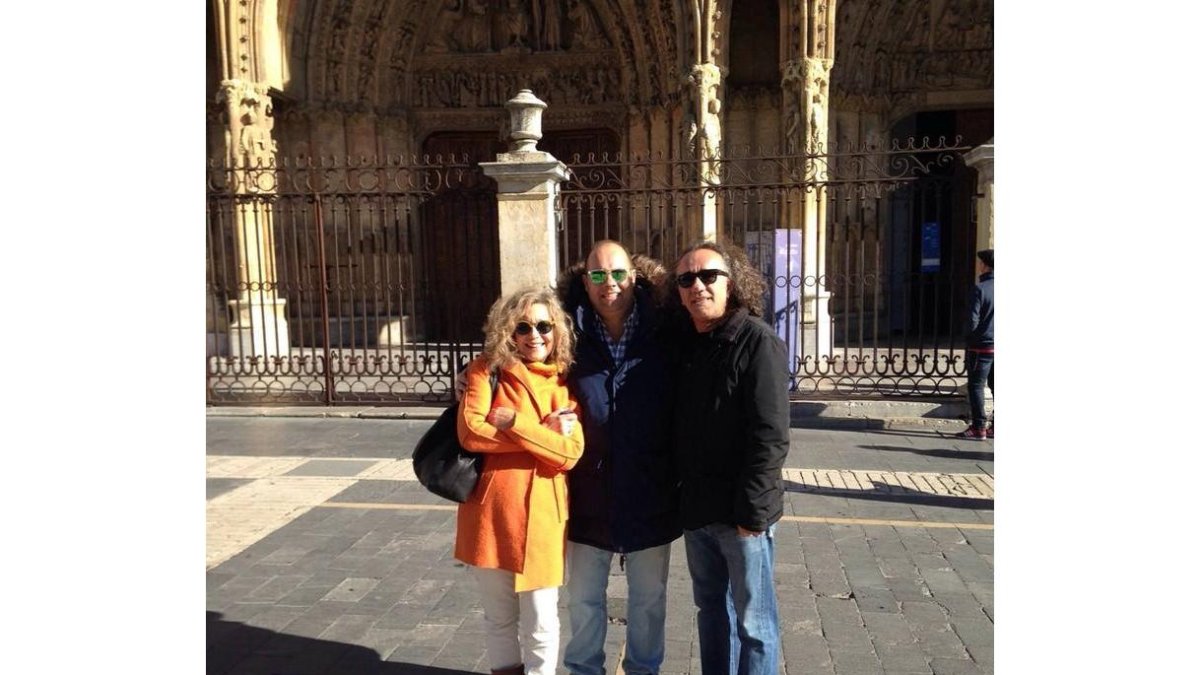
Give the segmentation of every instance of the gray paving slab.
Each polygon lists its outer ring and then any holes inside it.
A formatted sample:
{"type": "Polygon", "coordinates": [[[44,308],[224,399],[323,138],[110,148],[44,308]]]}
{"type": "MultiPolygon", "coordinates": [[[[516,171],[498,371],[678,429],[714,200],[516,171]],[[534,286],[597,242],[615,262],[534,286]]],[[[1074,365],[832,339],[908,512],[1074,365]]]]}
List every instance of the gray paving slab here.
{"type": "Polygon", "coordinates": [[[290,476],[336,476],[343,477],[356,476],[376,463],[368,460],[327,460],[313,459],[284,474],[290,476]]]}
{"type": "MultiPolygon", "coordinates": [[[[359,474],[379,461],[405,457],[430,421],[393,419],[209,417],[208,454],[213,457],[301,458],[308,461],[271,480],[353,479],[346,489],[308,508],[206,573],[209,673],[315,672],[398,673],[433,667],[437,673],[486,672],[483,614],[468,569],[452,557],[456,513],[411,480],[362,478],[359,474]]],[[[777,527],[777,595],[780,603],[782,673],[879,673],[992,672],[994,614],[992,502],[902,493],[863,495],[820,489],[786,493],[786,517],[777,527]],[[933,526],[965,522],[964,528],[933,526]]],[[[937,433],[793,428],[787,467],[832,470],[992,474],[991,446],[963,448],[937,433]]],[[[680,540],[673,548],[668,589],[667,654],[662,673],[699,673],[698,651],[686,558],[680,540]]],[[[614,564],[610,610],[614,618],[606,640],[609,672],[615,672],[624,637],[624,577],[614,564]]],[[[207,496],[228,499],[255,479],[246,477],[209,478],[207,496]]],[[[566,632],[565,591],[560,596],[560,618],[566,632]]]]}
{"type": "Polygon", "coordinates": [[[210,500],[218,496],[229,492],[252,481],[248,479],[218,478],[206,478],[206,500],[210,500]]]}

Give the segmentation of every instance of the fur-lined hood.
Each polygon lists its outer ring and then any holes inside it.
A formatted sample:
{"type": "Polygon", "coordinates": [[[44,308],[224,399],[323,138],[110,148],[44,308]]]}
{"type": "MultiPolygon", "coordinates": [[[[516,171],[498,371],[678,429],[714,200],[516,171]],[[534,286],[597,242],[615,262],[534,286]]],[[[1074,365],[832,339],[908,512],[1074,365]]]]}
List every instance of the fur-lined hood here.
{"type": "MultiPolygon", "coordinates": [[[[669,275],[665,267],[656,259],[640,254],[632,254],[629,259],[636,273],[636,286],[642,288],[653,298],[655,303],[661,306],[662,301],[665,296],[663,284],[668,280],[669,275]]],[[[586,270],[586,259],[576,263],[561,272],[557,280],[557,294],[565,310],[572,314],[578,306],[589,301],[584,286],[583,274],[586,270]]]]}

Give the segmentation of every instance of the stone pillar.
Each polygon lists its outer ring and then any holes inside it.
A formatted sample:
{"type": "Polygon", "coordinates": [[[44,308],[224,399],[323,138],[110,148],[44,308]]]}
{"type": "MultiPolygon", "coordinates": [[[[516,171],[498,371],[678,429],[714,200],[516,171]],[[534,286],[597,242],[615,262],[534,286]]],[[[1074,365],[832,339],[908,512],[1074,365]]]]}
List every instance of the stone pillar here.
{"type": "Polygon", "coordinates": [[[976,195],[976,243],[975,250],[994,249],[994,138],[970,151],[964,157],[967,165],[976,169],[978,173],[976,195]]]}
{"type": "Polygon", "coordinates": [[[226,80],[221,83],[220,96],[227,110],[226,153],[234,196],[232,220],[235,230],[238,294],[230,303],[229,352],[231,357],[288,357],[290,350],[284,298],[279,298],[272,215],[269,198],[276,190],[275,161],[275,142],[272,137],[273,113],[266,85],[239,80],[226,80]]]}
{"type": "Polygon", "coordinates": [[[506,295],[524,286],[554,287],[559,270],[557,239],[557,217],[556,204],[561,182],[566,179],[566,166],[550,154],[536,149],[536,143],[541,137],[541,115],[547,105],[535,97],[530,90],[523,90],[506,104],[511,116],[510,152],[498,154],[495,162],[480,163],[483,172],[498,182],[498,238],[501,295],[506,295]]]}
{"type": "Polygon", "coordinates": [[[830,293],[825,282],[827,201],[823,184],[828,180],[829,92],[830,75],[834,62],[834,21],[836,14],[836,0],[801,0],[795,3],[781,3],[783,25],[792,29],[782,34],[799,38],[780,47],[789,57],[781,65],[783,146],[793,159],[804,182],[812,187],[798,190],[784,205],[783,222],[787,229],[801,229],[803,285],[800,335],[803,340],[803,355],[821,360],[832,353],[832,326],[828,308],[830,293]]]}

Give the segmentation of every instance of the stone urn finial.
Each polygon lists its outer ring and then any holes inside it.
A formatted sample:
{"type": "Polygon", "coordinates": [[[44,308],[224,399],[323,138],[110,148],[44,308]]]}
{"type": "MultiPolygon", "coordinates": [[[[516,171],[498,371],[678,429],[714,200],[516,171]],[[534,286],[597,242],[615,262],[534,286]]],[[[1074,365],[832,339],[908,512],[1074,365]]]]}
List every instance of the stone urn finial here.
{"type": "Polygon", "coordinates": [[[510,152],[532,152],[537,151],[536,144],[542,137],[541,117],[547,104],[536,97],[530,89],[521,89],[515,97],[506,102],[505,106],[510,114],[510,152]]]}

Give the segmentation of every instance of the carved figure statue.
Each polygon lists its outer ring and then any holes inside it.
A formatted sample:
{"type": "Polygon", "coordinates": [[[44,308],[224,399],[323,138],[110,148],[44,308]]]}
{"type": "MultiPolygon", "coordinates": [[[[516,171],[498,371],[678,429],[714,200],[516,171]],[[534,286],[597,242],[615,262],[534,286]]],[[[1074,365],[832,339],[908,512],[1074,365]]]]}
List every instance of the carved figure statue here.
{"type": "Polygon", "coordinates": [[[272,121],[269,116],[271,111],[270,98],[250,86],[240,85],[230,91],[226,94],[234,104],[235,114],[230,117],[237,120],[237,124],[232,126],[238,130],[238,139],[237,152],[249,164],[264,163],[270,160],[277,146],[271,136],[272,121]]]}
{"type": "Polygon", "coordinates": [[[682,126],[682,134],[683,146],[693,155],[696,151],[696,138],[698,134],[698,128],[693,114],[689,112],[685,115],[682,126]]]}
{"type": "Polygon", "coordinates": [[[529,30],[529,21],[525,9],[520,0],[505,0],[503,5],[493,18],[493,45],[500,52],[529,52],[529,43],[527,37],[529,30]]]}
{"type": "Polygon", "coordinates": [[[799,146],[798,134],[800,130],[802,115],[800,106],[789,97],[788,107],[789,111],[786,118],[786,125],[784,134],[786,146],[788,153],[792,154],[796,152],[799,146]]]}
{"type": "Polygon", "coordinates": [[[436,18],[428,40],[424,46],[425,51],[432,53],[445,53],[451,51],[451,27],[456,26],[462,19],[462,14],[459,5],[460,0],[445,0],[436,18]]]}
{"type": "Polygon", "coordinates": [[[487,15],[488,11],[488,0],[465,0],[465,12],[455,25],[452,37],[455,44],[460,52],[484,52],[491,51],[489,23],[487,15]]]}
{"type": "Polygon", "coordinates": [[[572,26],[571,48],[575,50],[603,49],[606,45],[592,14],[591,10],[583,0],[570,0],[571,4],[568,10],[568,17],[572,26]]]}
{"type": "Polygon", "coordinates": [[[721,103],[717,96],[720,83],[720,70],[714,63],[705,63],[694,66],[688,80],[695,89],[694,99],[698,129],[697,140],[697,152],[701,158],[710,160],[718,158],[721,144],[721,134],[720,119],[721,103]]]}
{"type": "Polygon", "coordinates": [[[562,18],[561,0],[533,0],[533,5],[541,8],[541,25],[535,25],[535,30],[540,29],[540,45],[543,50],[560,50],[562,46],[562,32],[561,28],[562,18]]]}

